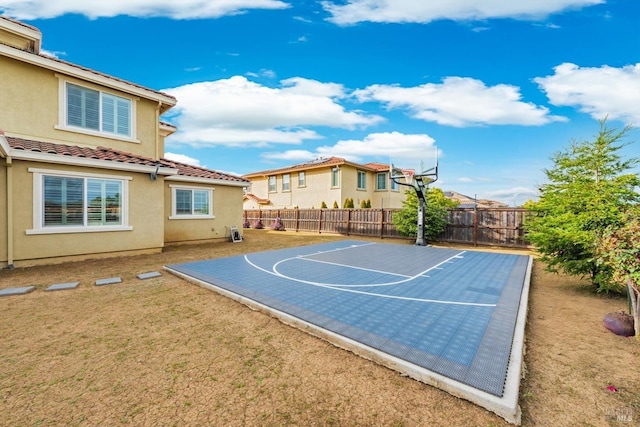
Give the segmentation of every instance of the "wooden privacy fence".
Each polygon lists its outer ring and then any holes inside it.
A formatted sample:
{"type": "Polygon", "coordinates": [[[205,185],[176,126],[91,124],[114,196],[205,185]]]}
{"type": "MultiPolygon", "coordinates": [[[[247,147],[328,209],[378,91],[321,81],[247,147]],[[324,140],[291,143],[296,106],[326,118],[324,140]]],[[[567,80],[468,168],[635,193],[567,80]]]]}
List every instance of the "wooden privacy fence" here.
{"type": "Polygon", "coordinates": [[[372,236],[381,238],[388,237],[398,238],[402,237],[393,224],[392,215],[398,209],[284,209],[280,210],[244,210],[244,222],[254,228],[256,221],[260,220],[266,229],[279,217],[286,230],[299,231],[307,231],[343,234],[348,235],[372,236]]]}
{"type": "Polygon", "coordinates": [[[457,243],[461,243],[477,245],[488,245],[518,247],[530,247],[529,243],[525,237],[524,225],[528,212],[525,208],[457,208],[448,210],[447,225],[445,231],[438,237],[438,241],[457,243]]]}
{"type": "MultiPolygon", "coordinates": [[[[270,228],[276,218],[280,219],[286,230],[295,231],[307,231],[378,237],[383,238],[403,238],[393,225],[393,216],[399,209],[276,209],[272,210],[244,210],[244,224],[254,228],[257,221],[261,221],[264,228],[270,228]]],[[[456,208],[448,211],[447,225],[445,231],[438,237],[438,241],[456,243],[517,247],[528,247],[523,226],[526,219],[527,210],[523,208],[456,208]]]]}

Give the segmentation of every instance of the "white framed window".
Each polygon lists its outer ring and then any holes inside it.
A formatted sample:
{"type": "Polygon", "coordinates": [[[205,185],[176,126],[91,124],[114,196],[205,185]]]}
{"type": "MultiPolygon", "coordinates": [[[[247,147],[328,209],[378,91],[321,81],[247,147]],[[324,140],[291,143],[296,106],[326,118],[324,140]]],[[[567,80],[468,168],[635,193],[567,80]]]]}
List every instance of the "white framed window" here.
{"type": "Polygon", "coordinates": [[[139,142],[135,138],[135,104],[134,100],[77,84],[61,80],[60,87],[60,111],[59,126],[55,126],[60,129],[135,142],[139,142]]]}
{"type": "Polygon", "coordinates": [[[363,171],[357,171],[357,189],[360,190],[365,190],[366,188],[366,173],[363,171]]]}
{"type": "Polygon", "coordinates": [[[381,173],[377,173],[376,178],[376,188],[378,191],[382,191],[387,189],[387,175],[386,171],[381,173]]]}
{"type": "Polygon", "coordinates": [[[273,193],[277,191],[276,176],[273,175],[268,177],[268,189],[269,193],[273,193]]]}
{"type": "Polygon", "coordinates": [[[331,173],[331,187],[336,188],[340,186],[340,169],[336,167],[337,168],[332,168],[331,173]]]}
{"type": "Polygon", "coordinates": [[[213,211],[212,189],[177,186],[171,185],[172,193],[172,211],[170,219],[209,219],[214,218],[213,211]]]}
{"type": "Polygon", "coordinates": [[[306,185],[306,175],[304,171],[300,171],[298,174],[298,187],[305,187],[306,185]]]}
{"type": "Polygon", "coordinates": [[[125,177],[95,174],[88,174],[31,168],[29,172],[33,173],[34,202],[33,213],[33,229],[27,230],[27,234],[43,234],[85,232],[118,231],[131,230],[128,224],[128,184],[132,177],[125,177]]]}
{"type": "Polygon", "coordinates": [[[283,174],[282,177],[282,190],[283,192],[288,191],[290,191],[290,174],[283,174]]]}

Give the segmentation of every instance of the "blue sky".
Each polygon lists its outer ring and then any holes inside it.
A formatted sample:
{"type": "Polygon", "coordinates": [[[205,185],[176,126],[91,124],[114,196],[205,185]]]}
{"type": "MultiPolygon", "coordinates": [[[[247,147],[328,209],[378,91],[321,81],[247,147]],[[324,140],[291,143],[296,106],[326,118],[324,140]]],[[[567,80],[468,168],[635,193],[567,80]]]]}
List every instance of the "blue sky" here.
{"type": "MultiPolygon", "coordinates": [[[[432,167],[437,145],[440,177],[435,186],[480,198],[492,198],[515,206],[537,196],[537,188],[546,181],[543,169],[551,166],[550,157],[573,141],[592,140],[599,130],[598,120],[608,116],[609,127],[640,126],[640,3],[636,0],[540,0],[532,1],[466,0],[199,0],[84,0],[0,0],[0,13],[38,27],[43,32],[43,49],[59,58],[175,95],[179,104],[163,118],[180,129],[167,140],[168,157],[217,170],[240,174],[276,168],[334,155],[363,163],[374,161],[410,168],[432,167]]],[[[640,129],[630,132],[625,155],[640,158],[640,129]]]]}

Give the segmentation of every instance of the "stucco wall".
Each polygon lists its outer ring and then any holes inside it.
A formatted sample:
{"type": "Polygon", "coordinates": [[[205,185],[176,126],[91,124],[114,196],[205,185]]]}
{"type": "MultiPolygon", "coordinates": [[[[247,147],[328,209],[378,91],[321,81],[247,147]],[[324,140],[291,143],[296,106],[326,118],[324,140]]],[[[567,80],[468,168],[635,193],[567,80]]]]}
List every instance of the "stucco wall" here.
{"type": "Polygon", "coordinates": [[[0,92],[4,101],[0,103],[0,129],[11,135],[62,143],[90,146],[107,146],[114,149],[154,158],[156,154],[156,137],[158,125],[156,114],[157,102],[142,99],[117,91],[58,75],[50,70],[0,56],[0,68],[1,72],[0,85],[0,92]],[[56,128],[59,124],[59,88],[61,79],[94,89],[131,99],[135,103],[136,117],[136,131],[135,136],[139,142],[131,142],[80,133],[56,128]]]}
{"type": "Polygon", "coordinates": [[[282,192],[282,174],[276,175],[276,192],[268,193],[268,177],[251,178],[251,192],[258,197],[271,200],[271,204],[258,206],[256,202],[249,199],[244,204],[244,209],[274,209],[299,207],[300,209],[319,208],[324,200],[328,208],[332,208],[335,201],[341,209],[346,198],[353,198],[355,208],[359,208],[362,200],[370,200],[373,208],[400,208],[405,197],[403,187],[398,191],[390,190],[390,185],[387,181],[387,190],[376,191],[377,174],[366,170],[366,188],[362,190],[357,189],[357,173],[358,169],[348,165],[340,165],[340,185],[336,188],[331,187],[331,168],[310,169],[306,171],[306,184],[303,188],[298,186],[298,172],[290,172],[290,191],[282,192]]]}
{"type": "Polygon", "coordinates": [[[31,260],[39,260],[51,258],[58,258],[154,249],[159,250],[163,245],[163,186],[161,181],[151,181],[146,174],[50,164],[19,161],[14,160],[13,171],[13,190],[14,200],[13,205],[14,227],[14,256],[16,267],[31,260]],[[33,207],[34,201],[33,188],[34,174],[27,170],[31,167],[58,171],[100,174],[118,177],[128,176],[132,178],[129,182],[128,212],[129,224],[134,230],[127,231],[45,234],[28,235],[27,230],[33,230],[33,207]]]}
{"type": "Polygon", "coordinates": [[[218,184],[211,186],[202,184],[180,183],[180,186],[195,188],[213,188],[213,214],[215,218],[199,219],[170,219],[172,206],[172,192],[170,185],[176,182],[166,181],[164,195],[164,217],[165,239],[166,244],[193,241],[204,241],[214,239],[225,239],[229,237],[229,226],[235,226],[242,230],[243,213],[242,204],[243,191],[241,187],[227,186],[218,184]]]}

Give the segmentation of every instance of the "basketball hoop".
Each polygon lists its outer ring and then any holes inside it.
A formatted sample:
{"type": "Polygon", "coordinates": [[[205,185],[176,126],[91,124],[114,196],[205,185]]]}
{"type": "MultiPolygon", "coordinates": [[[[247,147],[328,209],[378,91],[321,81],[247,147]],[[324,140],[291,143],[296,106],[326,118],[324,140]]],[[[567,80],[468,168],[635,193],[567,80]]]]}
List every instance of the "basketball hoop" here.
{"type": "Polygon", "coordinates": [[[397,167],[392,164],[390,166],[390,178],[396,183],[401,185],[405,185],[413,187],[414,185],[413,181],[414,181],[415,169],[405,169],[397,167]],[[404,177],[404,181],[400,181],[403,179],[404,177]]]}
{"type": "Polygon", "coordinates": [[[415,170],[411,169],[402,169],[402,175],[403,175],[405,179],[405,183],[411,186],[413,186],[413,182],[415,173],[415,170]]]}

